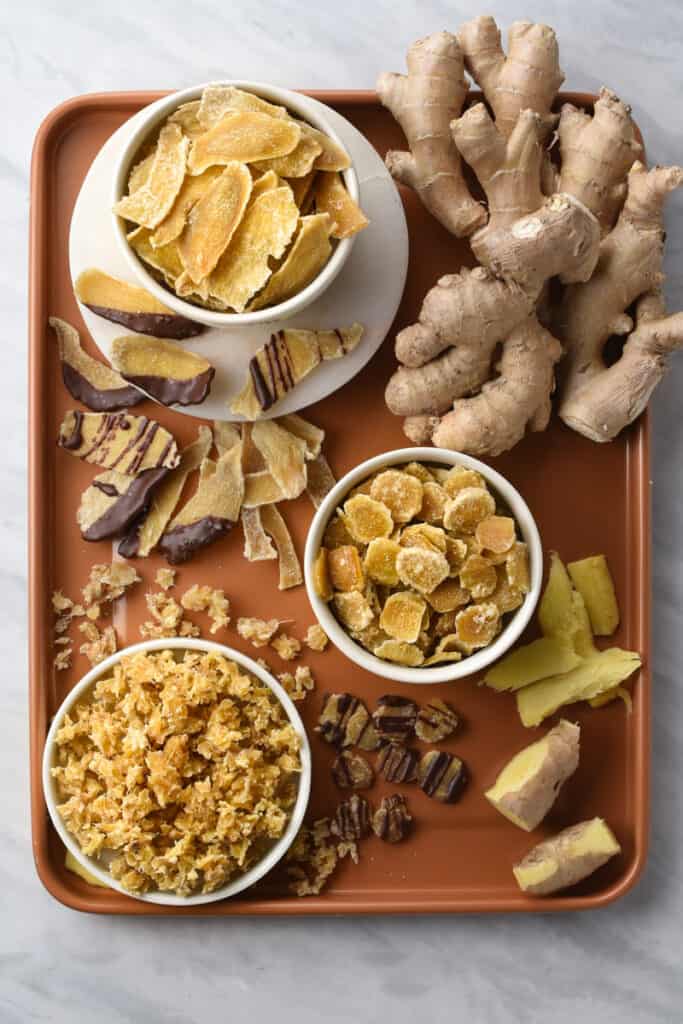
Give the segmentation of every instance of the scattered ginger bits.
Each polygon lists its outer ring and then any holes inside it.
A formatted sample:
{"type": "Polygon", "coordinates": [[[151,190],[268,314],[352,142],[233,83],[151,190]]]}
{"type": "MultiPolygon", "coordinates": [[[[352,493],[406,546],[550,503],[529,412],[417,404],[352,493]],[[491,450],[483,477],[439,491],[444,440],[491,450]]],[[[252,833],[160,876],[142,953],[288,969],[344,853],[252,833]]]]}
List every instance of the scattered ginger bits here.
{"type": "Polygon", "coordinates": [[[317,652],[321,652],[325,650],[329,642],[327,635],[321,625],[316,623],[308,627],[307,631],[304,637],[304,644],[311,650],[317,652]]]}
{"type": "Polygon", "coordinates": [[[279,628],[281,622],[277,619],[265,620],[253,617],[240,617],[237,621],[236,629],[239,635],[244,639],[250,642],[254,647],[259,648],[267,645],[271,640],[279,628]]]}

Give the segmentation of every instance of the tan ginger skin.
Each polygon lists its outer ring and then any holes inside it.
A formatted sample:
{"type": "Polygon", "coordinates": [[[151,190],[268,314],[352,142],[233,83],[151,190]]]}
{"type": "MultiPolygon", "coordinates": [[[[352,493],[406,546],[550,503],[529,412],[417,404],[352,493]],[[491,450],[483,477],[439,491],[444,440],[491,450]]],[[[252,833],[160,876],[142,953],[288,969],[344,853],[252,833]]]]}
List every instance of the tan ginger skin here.
{"type": "Polygon", "coordinates": [[[550,173],[545,151],[549,130],[557,120],[550,111],[562,79],[555,36],[549,27],[520,21],[511,27],[506,58],[494,20],[483,16],[463,25],[456,38],[443,31],[414,45],[408,56],[409,76],[380,76],[379,95],[404,128],[413,155],[401,154],[400,166],[411,165],[410,175],[402,173],[393,153],[386,160],[395,177],[416,187],[423,201],[456,236],[467,234],[480,266],[442,277],[426,297],[417,323],[405,328],[396,338],[397,369],[385,391],[390,411],[405,418],[404,431],[415,444],[433,443],[483,456],[495,455],[512,447],[530,430],[546,429],[561,346],[537,321],[535,311],[568,349],[560,411],[565,423],[594,440],[609,440],[639,414],[665,370],[665,355],[680,344],[681,317],[665,317],[660,298],[649,295],[661,282],[662,231],[661,210],[664,195],[682,182],[679,168],[657,169],[648,175],[636,163],[630,175],[626,205],[627,175],[641,149],[628,108],[610,90],[602,89],[592,116],[565,103],[558,125],[561,168],[550,173]],[[486,195],[488,215],[472,220],[460,217],[468,194],[459,156],[473,169],[486,195]],[[456,216],[449,221],[441,204],[445,194],[425,191],[446,159],[453,172],[449,177],[456,216]],[[602,348],[612,333],[630,334],[622,359],[608,370],[602,363],[602,348]],[[481,102],[460,114],[466,95],[463,64],[481,87],[496,121],[481,102]],[[552,306],[546,282],[557,276],[566,289],[559,309],[552,306]],[[429,111],[426,133],[421,127],[416,95],[429,111]],[[640,297],[635,329],[626,309],[640,297]],[[443,137],[447,107],[452,136],[450,148],[443,137]],[[501,359],[491,365],[498,344],[503,346],[501,359]],[[458,87],[450,94],[446,78],[458,87]]]}

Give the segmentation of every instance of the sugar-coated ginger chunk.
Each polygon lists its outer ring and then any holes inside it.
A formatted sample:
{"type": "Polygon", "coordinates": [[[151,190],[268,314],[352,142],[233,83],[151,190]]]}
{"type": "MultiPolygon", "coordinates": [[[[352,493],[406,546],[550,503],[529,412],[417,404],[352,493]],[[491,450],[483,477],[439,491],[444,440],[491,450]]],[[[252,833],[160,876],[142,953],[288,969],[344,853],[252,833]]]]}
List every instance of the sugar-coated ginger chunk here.
{"type": "Polygon", "coordinates": [[[368,627],[374,620],[375,616],[364,595],[356,590],[354,591],[335,593],[333,597],[333,603],[338,616],[344,625],[351,631],[361,631],[368,627]]]}
{"type": "Polygon", "coordinates": [[[530,588],[530,573],[528,547],[526,543],[517,541],[514,544],[509,553],[505,563],[507,570],[507,575],[510,585],[518,590],[523,594],[528,593],[530,588]]]}
{"type": "Polygon", "coordinates": [[[593,633],[599,636],[607,636],[614,632],[619,624],[620,616],[613,580],[606,559],[604,555],[597,555],[567,564],[567,568],[575,588],[581,595],[588,613],[593,633]]]}
{"type": "Polygon", "coordinates": [[[421,631],[426,605],[424,600],[416,594],[406,591],[401,591],[390,594],[385,603],[379,621],[380,627],[393,638],[411,643],[415,643],[421,631]]]}
{"type": "Polygon", "coordinates": [[[486,489],[486,483],[484,479],[478,472],[466,468],[462,466],[455,466],[443,476],[439,482],[451,499],[460,491],[465,488],[482,488],[486,489]]]}
{"type": "Polygon", "coordinates": [[[401,532],[399,542],[402,547],[420,547],[444,553],[447,546],[447,538],[443,529],[426,523],[418,523],[405,527],[401,532]]]}
{"type": "Polygon", "coordinates": [[[456,493],[455,497],[449,500],[444,513],[444,526],[448,529],[458,533],[474,533],[478,524],[495,513],[495,501],[492,495],[483,487],[464,487],[456,493]]]}
{"type": "Polygon", "coordinates": [[[366,575],[369,579],[386,586],[395,586],[400,582],[396,566],[396,560],[401,548],[398,542],[387,538],[375,538],[370,543],[367,549],[363,563],[366,575]]]}
{"type": "Polygon", "coordinates": [[[423,498],[423,487],[420,481],[415,477],[399,470],[390,469],[380,473],[373,479],[370,492],[372,498],[384,504],[390,511],[394,523],[406,523],[419,513],[423,498]]]}
{"type": "Polygon", "coordinates": [[[472,554],[465,561],[460,571],[459,577],[462,587],[470,592],[475,601],[490,596],[496,588],[498,580],[495,566],[483,556],[478,554],[472,554]]]}
{"type": "Polygon", "coordinates": [[[524,600],[524,596],[521,591],[510,585],[505,567],[501,566],[497,568],[497,575],[498,581],[495,589],[487,599],[498,606],[501,616],[520,607],[524,600]]]}
{"type": "Polygon", "coordinates": [[[387,639],[372,650],[376,657],[409,667],[417,667],[424,663],[425,660],[424,655],[420,648],[414,644],[394,639],[387,639]]]}
{"type": "Polygon", "coordinates": [[[423,594],[430,594],[449,574],[449,565],[444,553],[420,547],[406,547],[401,549],[396,560],[396,568],[400,579],[405,585],[409,586],[423,594]]]}
{"type": "Polygon", "coordinates": [[[357,548],[353,545],[346,545],[334,549],[328,552],[327,561],[330,581],[335,590],[345,592],[364,589],[365,580],[360,555],[357,548]]]}
{"type": "Polygon", "coordinates": [[[337,514],[327,523],[323,537],[324,546],[330,550],[339,547],[353,544],[353,538],[347,529],[345,521],[341,515],[337,514]]]}
{"type": "Polygon", "coordinates": [[[422,520],[428,523],[435,524],[442,524],[445,510],[449,497],[444,488],[434,481],[423,484],[423,488],[422,503],[419,515],[422,520]]]}
{"type": "Polygon", "coordinates": [[[455,619],[457,635],[461,650],[470,653],[476,649],[485,647],[492,642],[500,629],[500,612],[495,604],[489,602],[470,605],[456,615],[455,619]]]}
{"type": "Polygon", "coordinates": [[[404,472],[415,477],[423,483],[434,481],[434,477],[428,468],[420,463],[412,462],[404,467],[404,472]]]}
{"type": "Polygon", "coordinates": [[[470,601],[470,593],[459,585],[458,581],[454,578],[450,578],[445,580],[430,593],[426,597],[429,604],[436,612],[441,613],[452,611],[465,605],[470,601]]]}
{"type": "Polygon", "coordinates": [[[344,519],[348,530],[355,541],[362,544],[368,544],[372,540],[378,537],[388,537],[392,532],[394,524],[390,510],[385,504],[365,494],[360,493],[347,500],[344,506],[344,519]]]}
{"type": "Polygon", "coordinates": [[[476,538],[483,549],[494,554],[504,554],[510,550],[515,540],[516,533],[514,520],[509,516],[492,515],[478,523],[475,533],[476,538]]]}
{"type": "Polygon", "coordinates": [[[458,575],[469,553],[467,544],[461,539],[447,536],[446,541],[445,553],[449,566],[449,575],[454,577],[458,575]]]}
{"type": "Polygon", "coordinates": [[[329,552],[324,546],[319,551],[315,559],[312,572],[314,588],[320,599],[326,602],[331,600],[333,593],[328,564],[329,552]]]}

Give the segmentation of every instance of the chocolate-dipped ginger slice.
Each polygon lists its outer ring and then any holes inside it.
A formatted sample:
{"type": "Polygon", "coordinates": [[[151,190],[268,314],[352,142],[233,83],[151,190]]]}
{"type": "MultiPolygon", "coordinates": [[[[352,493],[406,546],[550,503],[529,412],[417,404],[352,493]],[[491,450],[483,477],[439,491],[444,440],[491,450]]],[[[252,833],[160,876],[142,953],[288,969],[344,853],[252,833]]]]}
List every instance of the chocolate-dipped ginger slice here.
{"type": "Polygon", "coordinates": [[[202,403],[208,395],[215,372],[214,368],[206,359],[175,344],[156,337],[144,337],[130,335],[117,338],[112,343],[111,356],[113,364],[126,380],[143,390],[162,404],[169,406],[175,404],[183,406],[202,403]]]}
{"type": "Polygon", "coordinates": [[[49,323],[55,333],[58,342],[63,381],[66,388],[73,397],[95,412],[116,411],[136,405],[145,399],[145,395],[126,381],[118,372],[87,354],[81,346],[79,335],[75,328],[65,321],[55,317],[49,317],[49,323]]]}
{"type": "Polygon", "coordinates": [[[71,410],[66,413],[60,428],[58,444],[71,454],[87,462],[128,475],[136,475],[150,469],[162,467],[172,469],[178,464],[179,456],[177,445],[172,435],[158,423],[143,416],[135,416],[124,413],[87,413],[71,410]]]}
{"type": "Polygon", "coordinates": [[[102,317],[138,333],[180,340],[198,335],[205,329],[202,325],[178,314],[157,300],[144,289],[109,275],[96,268],[89,268],[81,273],[75,283],[75,293],[80,302],[93,312],[102,317]]]}
{"type": "Polygon", "coordinates": [[[248,378],[242,390],[231,404],[231,411],[253,421],[280,400],[323,361],[340,358],[356,348],[363,334],[363,327],[357,323],[350,327],[337,330],[326,330],[286,329],[273,334],[267,344],[257,351],[250,361],[248,378]]]}
{"type": "Polygon", "coordinates": [[[197,492],[173,520],[161,539],[159,547],[171,564],[178,564],[187,560],[197,551],[229,531],[238,520],[244,493],[244,476],[242,466],[242,442],[235,445],[215,462],[208,459],[202,464],[197,492]]]}
{"type": "Polygon", "coordinates": [[[149,504],[152,493],[164,476],[170,472],[166,467],[160,467],[146,471],[132,477],[112,470],[99,474],[83,494],[77,514],[77,518],[83,539],[87,541],[98,541],[108,537],[119,535],[149,504]]]}

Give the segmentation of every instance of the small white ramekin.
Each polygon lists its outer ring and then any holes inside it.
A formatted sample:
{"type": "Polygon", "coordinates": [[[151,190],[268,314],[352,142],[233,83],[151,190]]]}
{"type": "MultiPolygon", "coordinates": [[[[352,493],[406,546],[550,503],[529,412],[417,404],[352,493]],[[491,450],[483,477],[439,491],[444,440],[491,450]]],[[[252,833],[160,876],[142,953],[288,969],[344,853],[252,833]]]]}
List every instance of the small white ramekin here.
{"type": "MultiPolygon", "coordinates": [[[[319,112],[319,105],[308,97],[293,91],[259,82],[239,80],[224,80],[192,87],[169,95],[146,107],[134,132],[121,152],[113,168],[111,199],[114,232],[121,250],[131,270],[142,286],[159,300],[179,314],[209,326],[220,327],[252,326],[290,318],[315,301],[330,286],[345,264],[355,240],[355,235],[338,241],[328,261],[317,276],[300,292],[286,301],[259,311],[240,313],[224,313],[187,302],[160,284],[133,250],[126,237],[125,222],[113,212],[113,207],[125,193],[130,170],[143,143],[160,123],[182,104],[199,99],[206,84],[230,85],[252,93],[270,102],[283,106],[328,136],[348,153],[348,149],[328,122],[319,112]]],[[[347,190],[354,201],[359,202],[359,190],[357,176],[352,166],[342,173],[347,190]]]]}
{"type": "Polygon", "coordinates": [[[77,861],[90,873],[107,886],[125,895],[150,903],[171,906],[197,906],[233,896],[254,884],[269,872],[282,858],[292,844],[303,822],[310,795],[312,769],[310,748],[302,721],[291,699],[273,677],[253,660],[236,650],[214,642],[196,639],[175,638],[146,641],[123,649],[92,668],[69,693],[54,716],[45,743],[42,767],[43,792],[51,821],[61,840],[77,861]],[[232,881],[213,892],[185,897],[170,893],[155,891],[143,894],[131,893],[109,874],[96,859],[83,854],[76,840],[66,827],[57,809],[58,801],[55,782],[50,771],[55,763],[55,737],[65,716],[93,685],[125,656],[140,652],[158,651],[167,649],[194,650],[219,653],[234,661],[269,687],[283,707],[300,740],[301,770],[296,802],[284,834],[253,867],[232,881]]]}
{"type": "Polygon", "coordinates": [[[543,571],[543,559],[540,535],[534,519],[523,497],[503,476],[479,460],[460,453],[429,447],[410,447],[381,454],[362,463],[345,475],[324,499],[315,515],[308,534],[304,558],[305,582],[310,603],[318,620],[334,644],[352,661],[373,674],[404,683],[433,684],[458,680],[481,671],[508,651],[528,625],[540,596],[543,571]],[[491,645],[457,662],[424,668],[402,666],[376,657],[352,639],[316,592],[313,582],[313,566],[327,523],[348,492],[374,472],[411,461],[425,462],[449,467],[460,465],[478,472],[484,477],[491,488],[508,506],[529,549],[530,573],[530,589],[521,606],[514,612],[498,637],[491,645]]]}

